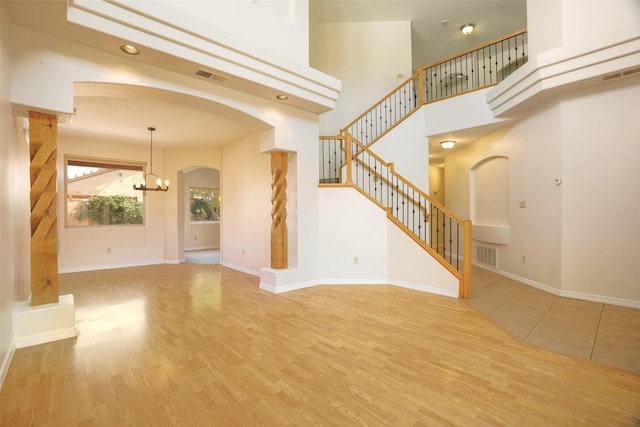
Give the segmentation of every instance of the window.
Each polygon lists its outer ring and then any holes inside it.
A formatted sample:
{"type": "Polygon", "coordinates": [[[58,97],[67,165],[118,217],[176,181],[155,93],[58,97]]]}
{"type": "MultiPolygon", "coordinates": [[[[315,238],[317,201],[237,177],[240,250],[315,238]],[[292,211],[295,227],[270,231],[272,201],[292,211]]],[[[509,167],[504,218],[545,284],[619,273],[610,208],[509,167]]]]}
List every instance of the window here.
{"type": "Polygon", "coordinates": [[[190,218],[191,222],[216,222],[220,221],[220,189],[206,188],[190,187],[190,218]]]}
{"type": "Polygon", "coordinates": [[[143,192],[133,190],[134,180],[140,181],[143,177],[143,165],[137,164],[66,158],[65,164],[66,202],[66,225],[72,227],[116,225],[140,225],[144,223],[144,215],[143,192]]]}

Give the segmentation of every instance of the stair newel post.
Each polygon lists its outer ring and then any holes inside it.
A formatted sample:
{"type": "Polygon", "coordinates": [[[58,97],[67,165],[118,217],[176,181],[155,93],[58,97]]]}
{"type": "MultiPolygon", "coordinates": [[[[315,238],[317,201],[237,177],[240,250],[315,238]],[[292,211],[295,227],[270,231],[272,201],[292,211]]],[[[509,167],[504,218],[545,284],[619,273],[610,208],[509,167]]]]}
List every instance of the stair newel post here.
{"type": "Polygon", "coordinates": [[[352,137],[350,133],[346,133],[346,135],[343,140],[345,144],[345,150],[346,172],[347,176],[346,177],[346,184],[352,184],[352,168],[353,164],[352,153],[352,143],[353,145],[352,137]]]}
{"type": "Polygon", "coordinates": [[[460,298],[471,298],[471,269],[472,261],[471,263],[472,251],[472,224],[471,220],[465,220],[463,223],[464,236],[463,263],[463,276],[460,294],[460,298]]]}
{"type": "Polygon", "coordinates": [[[286,177],[288,170],[288,153],[279,151],[271,153],[271,169],[272,179],[271,183],[272,193],[271,201],[272,205],[271,214],[272,218],[271,233],[271,268],[276,269],[283,269],[288,268],[288,233],[286,221],[287,214],[286,205],[286,192],[287,184],[286,177]]]}

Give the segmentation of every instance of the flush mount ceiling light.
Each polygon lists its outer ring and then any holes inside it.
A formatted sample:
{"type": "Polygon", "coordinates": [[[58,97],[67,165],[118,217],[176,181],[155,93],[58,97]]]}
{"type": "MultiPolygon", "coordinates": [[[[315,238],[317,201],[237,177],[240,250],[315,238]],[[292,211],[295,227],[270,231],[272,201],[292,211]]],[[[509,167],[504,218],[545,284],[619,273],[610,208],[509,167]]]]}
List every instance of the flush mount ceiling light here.
{"type": "Polygon", "coordinates": [[[275,97],[279,100],[287,100],[289,96],[281,94],[279,95],[278,95],[275,97]]]}
{"type": "Polygon", "coordinates": [[[148,191],[168,191],[169,187],[169,180],[164,181],[166,187],[162,187],[162,181],[157,175],[153,173],[153,164],[152,160],[153,150],[153,133],[156,129],[153,127],[148,127],[150,134],[150,173],[145,174],[139,186],[134,179],[133,186],[133,190],[148,191]],[[156,186],[153,186],[153,180],[149,181],[148,177],[155,177],[155,182],[156,186]]]}
{"type": "Polygon", "coordinates": [[[461,32],[465,35],[467,35],[471,33],[474,29],[474,25],[470,23],[466,23],[468,24],[464,24],[461,28],[461,32]]]}
{"type": "Polygon", "coordinates": [[[450,149],[455,145],[455,141],[451,141],[451,140],[449,141],[444,141],[440,143],[441,147],[444,149],[450,149]]]}
{"type": "Polygon", "coordinates": [[[128,44],[123,44],[125,45],[120,46],[121,51],[130,55],[137,55],[140,53],[139,49],[132,45],[128,44]]]}

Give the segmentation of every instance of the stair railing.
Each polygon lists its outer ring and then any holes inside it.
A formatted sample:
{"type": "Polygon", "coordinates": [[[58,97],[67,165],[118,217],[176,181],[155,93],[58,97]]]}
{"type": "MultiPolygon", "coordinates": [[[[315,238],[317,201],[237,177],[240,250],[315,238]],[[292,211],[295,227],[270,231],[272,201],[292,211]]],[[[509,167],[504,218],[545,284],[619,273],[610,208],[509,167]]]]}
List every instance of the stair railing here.
{"type": "Polygon", "coordinates": [[[526,63],[528,59],[526,51],[528,46],[526,30],[522,30],[454,56],[420,68],[417,72],[358,117],[340,130],[340,134],[349,134],[361,141],[365,146],[369,146],[391,130],[424,104],[495,85],[503,80],[526,63]]]}
{"type": "Polygon", "coordinates": [[[470,295],[471,253],[471,221],[462,220],[396,172],[393,163],[386,163],[357,139],[348,134],[330,137],[322,137],[320,141],[320,158],[330,158],[331,167],[321,170],[321,184],[351,185],[386,211],[388,218],[453,274],[457,277],[460,283],[459,296],[467,299],[470,295]]]}

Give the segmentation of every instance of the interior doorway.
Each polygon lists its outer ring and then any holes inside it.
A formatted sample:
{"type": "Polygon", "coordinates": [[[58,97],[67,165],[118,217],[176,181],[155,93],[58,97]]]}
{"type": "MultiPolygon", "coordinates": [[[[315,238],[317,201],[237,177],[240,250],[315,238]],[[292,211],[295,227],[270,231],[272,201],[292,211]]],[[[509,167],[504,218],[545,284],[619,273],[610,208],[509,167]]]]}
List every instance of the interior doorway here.
{"type": "Polygon", "coordinates": [[[184,172],[183,187],[184,199],[183,242],[185,262],[203,264],[220,264],[221,254],[221,240],[220,236],[221,214],[220,171],[209,167],[200,167],[184,172]]]}

